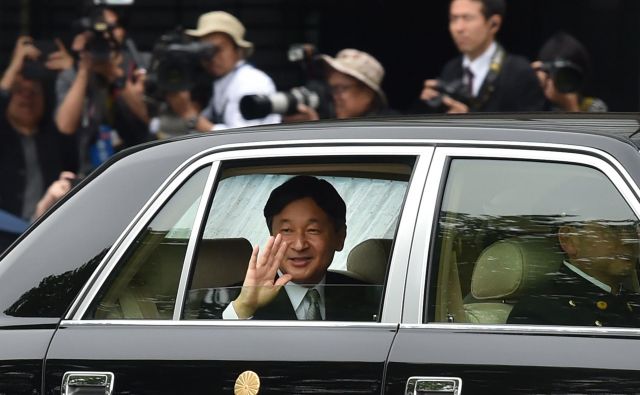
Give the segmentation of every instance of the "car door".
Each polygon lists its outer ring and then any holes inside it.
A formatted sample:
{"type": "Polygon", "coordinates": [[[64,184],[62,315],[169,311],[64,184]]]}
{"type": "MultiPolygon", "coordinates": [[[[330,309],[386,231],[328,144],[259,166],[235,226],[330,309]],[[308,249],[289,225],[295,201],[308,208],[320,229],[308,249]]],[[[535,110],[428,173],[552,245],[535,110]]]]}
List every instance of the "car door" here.
{"type": "Polygon", "coordinates": [[[319,393],[381,393],[384,365],[400,320],[410,242],[433,148],[409,148],[386,146],[310,147],[240,150],[211,154],[195,159],[149,203],[103,262],[55,334],[46,357],[45,389],[47,393],[118,393],[141,394],[234,393],[234,387],[258,389],[264,394],[319,393]],[[294,174],[314,174],[334,184],[354,214],[348,217],[349,233],[343,253],[335,255],[330,270],[357,278],[376,294],[381,309],[367,320],[326,321],[268,320],[222,320],[221,311],[230,302],[228,296],[242,281],[251,244],[261,244],[268,234],[260,211],[271,188],[294,174]],[[370,245],[394,245],[385,253],[372,252],[370,245]]]}
{"type": "MultiPolygon", "coordinates": [[[[571,295],[562,302],[567,313],[562,316],[551,316],[546,323],[513,324],[513,308],[529,298],[542,297],[551,278],[566,268],[572,257],[558,241],[561,227],[568,221],[577,222],[585,219],[571,213],[576,203],[588,208],[587,214],[601,225],[622,220],[636,225],[640,207],[637,200],[638,188],[616,161],[597,151],[570,152],[472,147],[436,148],[419,215],[409,268],[407,287],[403,320],[390,353],[384,393],[397,394],[447,393],[451,394],[490,393],[636,393],[640,385],[637,357],[640,351],[640,330],[634,324],[633,317],[607,328],[608,311],[612,306],[601,299],[589,306],[592,322],[580,321],[581,295],[571,295]]],[[[638,292],[637,255],[634,272],[625,277],[625,289],[638,292]]],[[[637,232],[627,241],[637,245],[637,232]]],[[[624,309],[636,309],[635,305],[627,303],[624,309]]],[[[557,302],[547,299],[548,309],[557,302]]],[[[592,240],[594,245],[602,241],[599,237],[592,240]]]]}

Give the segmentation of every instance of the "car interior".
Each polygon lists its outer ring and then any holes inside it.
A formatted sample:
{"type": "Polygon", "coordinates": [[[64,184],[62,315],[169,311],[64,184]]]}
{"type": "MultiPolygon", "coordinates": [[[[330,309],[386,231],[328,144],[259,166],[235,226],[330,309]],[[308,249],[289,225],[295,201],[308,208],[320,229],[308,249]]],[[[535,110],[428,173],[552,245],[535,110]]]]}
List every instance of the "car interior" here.
{"type": "Polygon", "coordinates": [[[553,228],[531,218],[519,217],[472,219],[449,213],[442,216],[439,228],[438,244],[440,248],[435,301],[435,322],[489,324],[505,324],[511,310],[520,297],[533,291],[545,281],[545,275],[556,271],[562,263],[565,255],[560,248],[553,228]],[[472,232],[473,229],[494,229],[487,232],[472,232]],[[452,222],[459,226],[451,226],[452,222]]]}
{"type": "MultiPolygon", "coordinates": [[[[177,290],[187,245],[188,238],[175,237],[171,232],[145,229],[132,246],[112,276],[111,284],[107,283],[94,309],[86,316],[91,319],[172,319],[177,290]]],[[[242,234],[225,234],[221,237],[213,237],[204,230],[197,245],[183,313],[183,319],[219,319],[223,310],[243,281],[252,249],[252,242],[242,234]]],[[[298,163],[278,161],[235,161],[224,166],[217,184],[223,180],[244,175],[286,175],[306,174],[351,179],[401,181],[405,189],[412,171],[414,158],[394,158],[390,160],[386,157],[373,160],[351,160],[339,162],[306,158],[298,163]]],[[[365,238],[347,251],[345,266],[330,269],[367,283],[378,289],[377,295],[381,298],[393,241],[392,237],[358,235],[365,238]]],[[[392,220],[397,222],[400,212],[394,212],[392,220]]],[[[264,218],[259,218],[260,227],[264,227],[264,218]]]]}
{"type": "MultiPolygon", "coordinates": [[[[425,315],[424,321],[447,323],[505,324],[512,309],[522,297],[541,293],[551,274],[556,272],[567,258],[558,241],[558,230],[560,225],[594,216],[601,222],[613,221],[613,217],[607,216],[626,204],[608,179],[596,170],[586,167],[548,162],[487,160],[464,160],[456,168],[452,165],[436,230],[436,242],[432,251],[432,256],[437,265],[432,267],[430,277],[435,287],[430,288],[429,303],[431,315],[425,315]],[[608,203],[596,202],[580,214],[574,214],[573,203],[587,201],[575,195],[578,181],[611,193],[608,203]],[[615,209],[602,209],[598,208],[607,205],[615,209]]],[[[629,278],[624,288],[638,291],[639,287],[637,273],[629,278]]],[[[623,214],[624,218],[634,217],[627,207],[622,208],[623,214]]]]}

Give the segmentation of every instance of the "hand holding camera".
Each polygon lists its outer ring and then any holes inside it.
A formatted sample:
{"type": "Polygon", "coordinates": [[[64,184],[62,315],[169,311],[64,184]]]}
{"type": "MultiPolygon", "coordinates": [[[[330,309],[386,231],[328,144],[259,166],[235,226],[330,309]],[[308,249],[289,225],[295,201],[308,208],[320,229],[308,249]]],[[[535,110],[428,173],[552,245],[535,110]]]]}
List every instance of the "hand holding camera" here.
{"type": "Polygon", "coordinates": [[[60,71],[69,69],[73,67],[74,60],[70,53],[69,53],[60,39],[56,38],[54,42],[56,50],[50,53],[47,57],[45,61],[45,65],[48,69],[56,71],[60,71]]]}
{"type": "Polygon", "coordinates": [[[41,51],[34,45],[34,41],[31,37],[27,36],[21,36],[17,39],[16,43],[13,56],[12,61],[21,62],[25,60],[25,59],[36,60],[40,57],[41,51]]]}
{"type": "Polygon", "coordinates": [[[425,80],[423,89],[419,98],[424,101],[430,101],[441,95],[438,89],[439,81],[435,79],[429,79],[425,80]]]}
{"type": "Polygon", "coordinates": [[[450,82],[434,79],[430,79],[425,81],[420,97],[430,108],[438,112],[455,113],[465,113],[469,112],[469,107],[467,103],[471,99],[465,89],[465,87],[461,80],[450,82]]]}

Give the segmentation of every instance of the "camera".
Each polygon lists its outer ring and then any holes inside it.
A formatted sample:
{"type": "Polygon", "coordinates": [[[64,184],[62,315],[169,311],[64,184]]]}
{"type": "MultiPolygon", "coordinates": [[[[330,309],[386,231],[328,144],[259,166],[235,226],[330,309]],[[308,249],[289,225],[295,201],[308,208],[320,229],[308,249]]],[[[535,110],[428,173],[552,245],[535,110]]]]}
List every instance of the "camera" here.
{"type": "Polygon", "coordinates": [[[468,105],[471,101],[472,98],[468,92],[467,86],[463,83],[462,79],[458,79],[451,81],[437,80],[437,85],[433,88],[441,94],[425,102],[427,106],[436,111],[446,111],[446,107],[443,103],[443,95],[446,95],[457,101],[461,102],[468,105]]]}
{"type": "Polygon", "coordinates": [[[243,117],[248,120],[263,118],[271,114],[278,114],[289,115],[297,113],[298,104],[304,104],[316,110],[321,118],[327,118],[333,116],[333,102],[328,84],[324,80],[322,59],[315,46],[311,44],[292,44],[288,51],[288,58],[290,62],[298,65],[301,73],[301,85],[294,87],[287,91],[282,91],[269,95],[248,95],[243,97],[240,102],[240,110],[243,117]]]}
{"type": "Polygon", "coordinates": [[[37,60],[25,59],[23,65],[22,73],[25,78],[32,80],[45,80],[55,78],[56,72],[47,68],[45,64],[50,54],[56,51],[57,47],[53,40],[49,40],[39,39],[41,40],[26,41],[25,44],[33,46],[40,51],[40,55],[37,60]]]}
{"type": "Polygon", "coordinates": [[[248,120],[254,119],[263,118],[271,114],[277,114],[290,115],[298,112],[297,108],[299,104],[304,104],[316,110],[320,117],[327,117],[330,113],[330,98],[329,91],[325,84],[314,81],[310,81],[307,85],[303,86],[295,87],[286,92],[279,92],[269,95],[248,95],[243,97],[240,102],[240,110],[244,118],[248,120]]]}
{"type": "Polygon", "coordinates": [[[145,91],[149,96],[161,97],[165,93],[192,89],[200,80],[208,79],[206,72],[202,66],[202,62],[210,60],[216,53],[217,49],[213,44],[191,41],[183,32],[182,27],[163,35],[155,45],[153,50],[151,63],[147,72],[145,91]]]}
{"type": "Polygon", "coordinates": [[[555,60],[542,62],[542,66],[537,69],[547,73],[553,80],[556,88],[559,92],[564,94],[577,92],[581,90],[584,80],[584,73],[581,67],[570,61],[562,59],[555,60]]]}
{"type": "Polygon", "coordinates": [[[88,38],[84,49],[91,53],[93,58],[99,61],[106,61],[110,59],[111,52],[120,48],[120,44],[113,35],[113,30],[118,26],[108,23],[105,19],[103,13],[103,8],[96,6],[90,10],[89,14],[76,20],[71,24],[75,31],[87,33],[88,38]]]}

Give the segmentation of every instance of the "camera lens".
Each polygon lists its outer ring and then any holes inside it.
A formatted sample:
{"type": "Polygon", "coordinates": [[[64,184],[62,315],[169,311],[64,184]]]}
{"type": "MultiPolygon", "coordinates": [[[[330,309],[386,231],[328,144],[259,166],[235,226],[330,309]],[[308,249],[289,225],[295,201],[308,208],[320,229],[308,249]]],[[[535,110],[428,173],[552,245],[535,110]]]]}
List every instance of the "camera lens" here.
{"type": "Polygon", "coordinates": [[[248,120],[263,118],[267,116],[272,113],[272,104],[270,98],[266,95],[245,95],[240,101],[240,110],[243,117],[248,120]]]}

